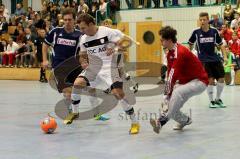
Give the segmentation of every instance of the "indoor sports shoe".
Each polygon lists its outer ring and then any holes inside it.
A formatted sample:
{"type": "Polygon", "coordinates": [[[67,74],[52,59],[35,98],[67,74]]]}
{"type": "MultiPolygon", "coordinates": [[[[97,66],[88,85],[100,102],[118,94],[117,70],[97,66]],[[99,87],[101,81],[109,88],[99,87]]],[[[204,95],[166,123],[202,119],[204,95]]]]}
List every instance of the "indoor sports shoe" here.
{"type": "Polygon", "coordinates": [[[70,124],[74,121],[73,120],[79,117],[79,113],[69,113],[64,120],[64,124],[70,124]]]}
{"type": "Polygon", "coordinates": [[[106,116],[98,114],[99,115],[95,115],[95,120],[104,121],[111,119],[110,118],[106,116]]]}
{"type": "Polygon", "coordinates": [[[192,123],[192,119],[189,117],[188,116],[188,121],[184,124],[177,123],[177,125],[173,127],[173,130],[182,130],[186,125],[190,125],[192,123]]]}
{"type": "Polygon", "coordinates": [[[162,126],[161,125],[159,121],[160,120],[150,119],[150,123],[153,128],[153,131],[158,134],[160,133],[160,130],[162,126]]]}
{"type": "Polygon", "coordinates": [[[140,129],[140,124],[138,123],[133,123],[132,122],[131,127],[129,131],[129,134],[133,135],[134,134],[138,134],[140,129]]]}
{"type": "Polygon", "coordinates": [[[220,108],[225,108],[227,106],[225,105],[224,105],[221,99],[217,99],[219,100],[215,100],[215,104],[220,108]]]}
{"type": "Polygon", "coordinates": [[[209,108],[217,108],[218,107],[216,103],[214,102],[216,101],[211,101],[209,105],[209,108]]]}

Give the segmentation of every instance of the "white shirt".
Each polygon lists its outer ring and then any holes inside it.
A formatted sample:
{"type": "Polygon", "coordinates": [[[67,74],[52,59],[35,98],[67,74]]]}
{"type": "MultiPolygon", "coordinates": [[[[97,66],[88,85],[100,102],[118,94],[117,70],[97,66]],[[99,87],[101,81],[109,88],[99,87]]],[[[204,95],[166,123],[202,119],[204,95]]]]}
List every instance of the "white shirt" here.
{"type": "Polygon", "coordinates": [[[98,30],[94,36],[89,36],[85,34],[80,38],[80,48],[81,52],[85,52],[86,51],[88,55],[89,65],[90,65],[97,68],[101,67],[102,68],[108,68],[112,67],[117,68],[117,61],[115,60],[115,56],[117,56],[117,54],[113,54],[109,56],[108,57],[106,53],[107,47],[115,48],[115,43],[119,41],[124,35],[123,32],[121,35],[121,32],[119,30],[113,29],[107,27],[101,26],[100,27],[99,25],[98,30]]]}

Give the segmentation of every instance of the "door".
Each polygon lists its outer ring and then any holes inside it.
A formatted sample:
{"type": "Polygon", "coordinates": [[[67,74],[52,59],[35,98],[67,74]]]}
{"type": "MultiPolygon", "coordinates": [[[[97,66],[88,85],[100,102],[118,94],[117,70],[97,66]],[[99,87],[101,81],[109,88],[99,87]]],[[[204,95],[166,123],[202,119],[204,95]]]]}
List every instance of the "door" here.
{"type": "Polygon", "coordinates": [[[139,46],[137,46],[136,53],[137,62],[136,67],[136,75],[139,76],[160,76],[161,64],[162,47],[161,47],[159,34],[158,33],[163,23],[159,22],[141,22],[136,24],[136,35],[137,41],[141,42],[139,46]]]}

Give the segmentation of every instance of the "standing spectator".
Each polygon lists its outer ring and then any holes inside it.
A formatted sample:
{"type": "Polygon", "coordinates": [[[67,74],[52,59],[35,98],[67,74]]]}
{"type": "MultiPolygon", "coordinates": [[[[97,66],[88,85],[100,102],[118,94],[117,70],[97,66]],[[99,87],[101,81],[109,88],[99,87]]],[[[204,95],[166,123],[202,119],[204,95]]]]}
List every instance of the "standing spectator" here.
{"type": "Polygon", "coordinates": [[[50,11],[51,21],[51,22],[53,26],[57,26],[57,15],[60,14],[60,13],[59,9],[58,9],[56,4],[53,4],[53,6],[50,11]]]}
{"type": "Polygon", "coordinates": [[[32,8],[33,7],[28,7],[28,9],[26,15],[28,20],[32,19],[31,18],[31,14],[34,14],[34,12],[32,8]]]}
{"type": "Polygon", "coordinates": [[[227,56],[228,60],[226,64],[224,66],[224,70],[226,74],[230,74],[231,80],[229,85],[231,86],[235,85],[235,72],[234,68],[235,68],[237,64],[236,63],[236,59],[234,54],[230,51],[228,46],[224,47],[226,48],[227,56]]]}
{"type": "Polygon", "coordinates": [[[47,18],[50,14],[47,9],[47,7],[48,6],[44,5],[43,4],[42,9],[40,13],[41,18],[43,19],[47,18]]]}

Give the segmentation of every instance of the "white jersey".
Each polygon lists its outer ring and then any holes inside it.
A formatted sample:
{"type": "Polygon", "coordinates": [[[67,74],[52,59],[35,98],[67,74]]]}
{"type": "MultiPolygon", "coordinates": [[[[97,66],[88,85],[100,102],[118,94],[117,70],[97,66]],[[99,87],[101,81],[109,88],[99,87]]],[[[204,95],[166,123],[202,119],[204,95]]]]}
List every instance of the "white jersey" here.
{"type": "Polygon", "coordinates": [[[120,40],[120,39],[125,35],[118,30],[102,26],[100,26],[99,25],[98,30],[95,35],[91,36],[86,35],[86,34],[81,37],[80,42],[80,46],[81,52],[82,52],[86,51],[88,55],[89,65],[91,65],[94,69],[94,67],[99,68],[99,67],[104,68],[108,67],[108,68],[112,67],[116,68],[117,66],[117,61],[115,60],[117,55],[115,54],[109,55],[108,57],[106,53],[107,47],[112,47],[116,46],[114,44],[120,40]]]}

